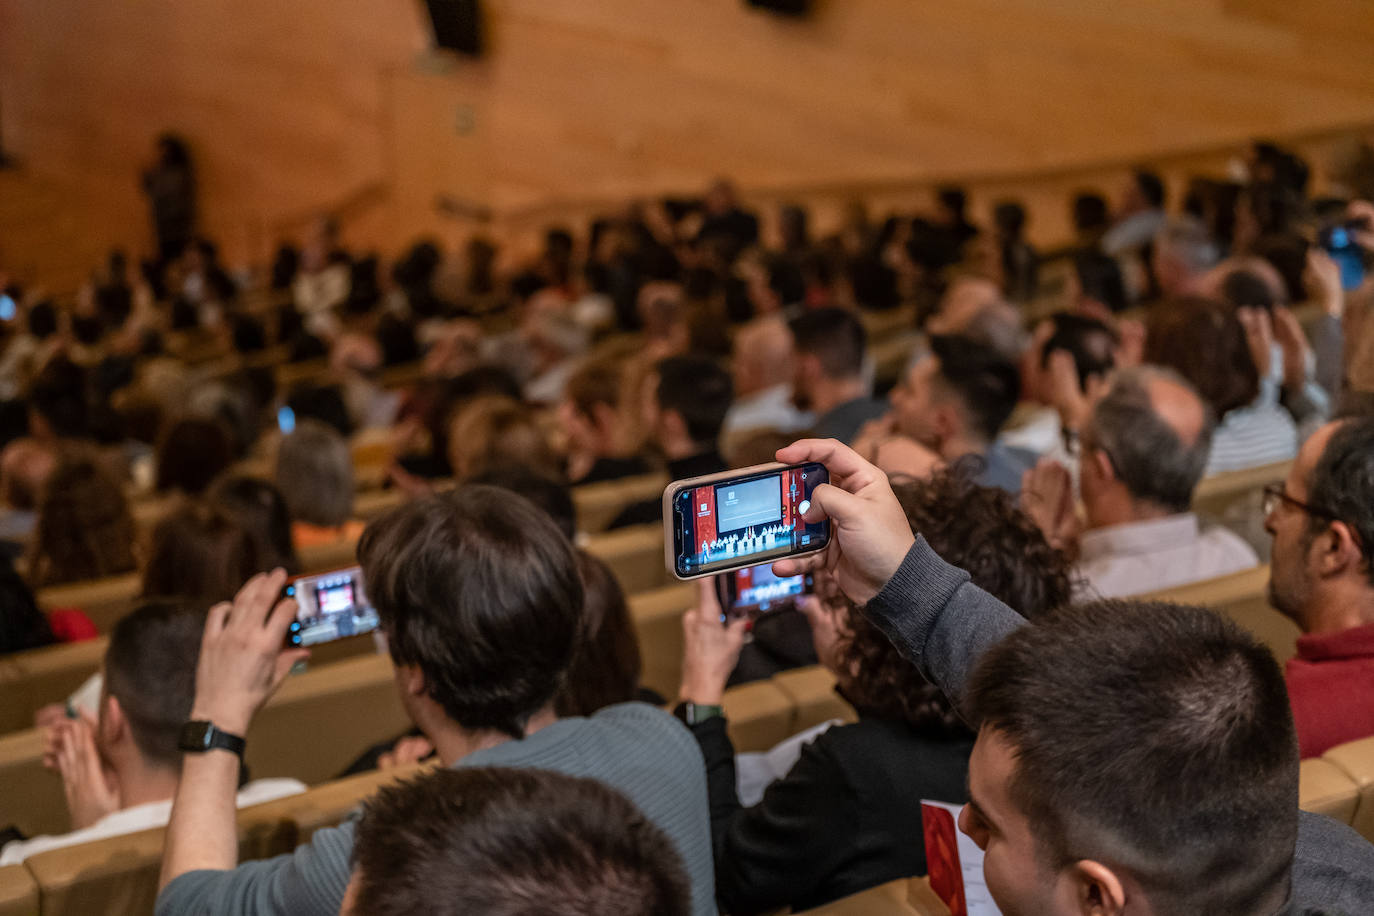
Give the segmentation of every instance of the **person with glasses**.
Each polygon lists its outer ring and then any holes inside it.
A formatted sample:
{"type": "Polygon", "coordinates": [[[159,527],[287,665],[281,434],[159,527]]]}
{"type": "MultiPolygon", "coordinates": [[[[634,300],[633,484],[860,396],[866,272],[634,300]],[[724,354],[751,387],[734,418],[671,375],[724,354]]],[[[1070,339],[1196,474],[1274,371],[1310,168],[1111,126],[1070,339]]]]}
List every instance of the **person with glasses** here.
{"type": "Polygon", "coordinates": [[[1260,562],[1252,548],[1237,535],[1221,527],[1203,528],[1190,509],[1193,494],[1207,464],[1215,423],[1212,415],[1193,387],[1175,372],[1154,366],[1118,371],[1079,433],[1078,462],[1084,521],[1079,522],[1067,469],[1046,459],[1025,477],[1021,504],[1035,518],[1052,543],[1076,557],[1079,599],[1126,597],[1212,578],[1254,567],[1260,562]]]}
{"type": "MultiPolygon", "coordinates": [[[[975,736],[942,692],[923,677],[841,591],[835,580],[818,570],[815,593],[802,602],[820,661],[836,676],[839,692],[857,711],[857,722],[833,726],[809,742],[792,738],[793,764],[752,804],[740,798],[734,749],[718,706],[744,637],[744,621],[723,627],[713,583],[707,578],[694,608],[685,617],[686,650],[680,712],[700,744],[706,761],[719,902],[726,912],[743,914],[782,909],[804,910],[889,881],[926,873],[920,800],[966,801],[967,766],[975,736]]],[[[1031,619],[1066,603],[1071,595],[1069,565],[1004,491],[975,484],[977,469],[967,462],[927,479],[893,483],[909,526],[973,573],[974,580],[1031,619]]],[[[767,754],[771,764],[782,755],[782,745],[767,754]]]]}
{"type": "Polygon", "coordinates": [[[1302,757],[1318,756],[1337,744],[1374,735],[1374,416],[1333,421],[1317,430],[1303,446],[1284,483],[1265,488],[1265,526],[1273,539],[1269,593],[1271,604],[1301,627],[1296,656],[1287,662],[1285,671],[1302,757]]]}

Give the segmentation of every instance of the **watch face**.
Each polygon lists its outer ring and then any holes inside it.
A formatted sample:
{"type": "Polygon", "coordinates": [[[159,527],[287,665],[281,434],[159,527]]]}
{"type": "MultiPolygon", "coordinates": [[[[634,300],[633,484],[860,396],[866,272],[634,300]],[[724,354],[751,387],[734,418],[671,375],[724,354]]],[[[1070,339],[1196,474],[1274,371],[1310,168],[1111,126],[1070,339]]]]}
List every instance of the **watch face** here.
{"type": "Polygon", "coordinates": [[[202,751],[208,749],[214,729],[212,723],[204,721],[192,721],[186,723],[182,728],[178,743],[179,748],[186,751],[202,751]]]}

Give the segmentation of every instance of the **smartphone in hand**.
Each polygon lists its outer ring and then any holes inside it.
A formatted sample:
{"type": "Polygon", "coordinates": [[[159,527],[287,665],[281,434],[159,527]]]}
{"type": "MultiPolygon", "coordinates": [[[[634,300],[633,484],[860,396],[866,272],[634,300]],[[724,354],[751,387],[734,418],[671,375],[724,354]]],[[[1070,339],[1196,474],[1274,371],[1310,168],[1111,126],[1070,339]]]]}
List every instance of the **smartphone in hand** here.
{"type": "Polygon", "coordinates": [[[298,604],[297,616],[288,627],[286,642],[288,648],[308,647],[370,632],[379,627],[379,617],[366,596],[360,566],[327,573],[300,577],[289,582],[283,590],[283,597],[294,598],[298,604]]]}

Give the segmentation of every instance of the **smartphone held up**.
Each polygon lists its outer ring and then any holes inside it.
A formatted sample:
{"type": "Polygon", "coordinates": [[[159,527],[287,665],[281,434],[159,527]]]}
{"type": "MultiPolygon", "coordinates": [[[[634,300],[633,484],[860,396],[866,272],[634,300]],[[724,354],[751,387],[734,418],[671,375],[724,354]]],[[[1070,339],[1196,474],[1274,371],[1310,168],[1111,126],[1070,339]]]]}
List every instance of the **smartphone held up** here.
{"type": "Polygon", "coordinates": [[[375,631],[379,625],[378,615],[365,593],[360,567],[353,567],[324,574],[299,577],[288,583],[283,590],[283,598],[294,598],[298,605],[296,619],[290,623],[286,638],[287,648],[308,647],[375,631]]]}
{"type": "Polygon", "coordinates": [[[686,580],[822,551],[830,543],[830,521],[808,523],[803,519],[815,489],[829,480],[825,466],[815,462],[796,465],[770,464],[673,482],[664,491],[665,563],[676,578],[686,580]]]}

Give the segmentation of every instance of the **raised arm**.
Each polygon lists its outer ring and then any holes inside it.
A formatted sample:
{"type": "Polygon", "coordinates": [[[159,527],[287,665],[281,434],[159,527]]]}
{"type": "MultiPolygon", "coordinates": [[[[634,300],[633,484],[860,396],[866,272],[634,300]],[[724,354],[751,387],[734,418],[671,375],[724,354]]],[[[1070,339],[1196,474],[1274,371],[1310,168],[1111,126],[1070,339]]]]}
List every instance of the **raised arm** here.
{"type": "Polygon", "coordinates": [[[969,675],[981,654],[1026,621],[1014,611],[972,583],[967,573],[942,561],[921,538],[912,536],[907,520],[883,472],[835,440],[802,440],[776,453],[778,460],[788,463],[815,461],[827,465],[833,483],[816,488],[806,521],[832,520],[832,539],[825,553],[774,564],[775,573],[781,576],[823,567],[833,574],[842,590],[885,632],[902,654],[958,706],[969,675]]]}

